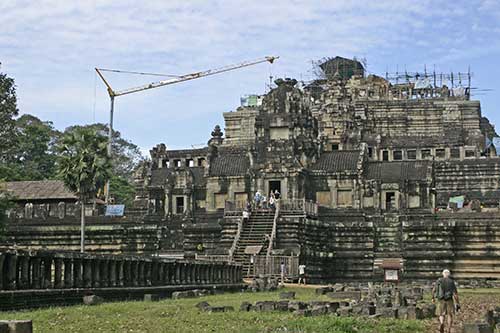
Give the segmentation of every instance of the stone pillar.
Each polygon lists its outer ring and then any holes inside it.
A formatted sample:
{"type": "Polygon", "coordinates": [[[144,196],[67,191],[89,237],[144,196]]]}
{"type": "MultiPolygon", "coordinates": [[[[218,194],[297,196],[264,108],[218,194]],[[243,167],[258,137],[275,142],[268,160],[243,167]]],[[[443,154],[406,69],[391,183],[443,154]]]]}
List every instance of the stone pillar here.
{"type": "Polygon", "coordinates": [[[173,267],[172,263],[165,263],[164,266],[165,273],[164,274],[165,276],[164,281],[164,285],[169,285],[173,284],[173,267]]]}
{"type": "Polygon", "coordinates": [[[194,263],[193,266],[193,280],[196,285],[200,284],[199,273],[199,265],[196,263],[194,263]]]}
{"type": "Polygon", "coordinates": [[[42,284],[41,281],[41,259],[38,257],[32,257],[30,260],[31,267],[32,271],[32,277],[31,288],[36,289],[40,289],[42,284]]]}
{"type": "Polygon", "coordinates": [[[144,269],[145,285],[147,286],[151,286],[152,284],[152,270],[153,264],[151,261],[148,261],[144,262],[144,269]]]}
{"type": "Polygon", "coordinates": [[[101,286],[102,288],[109,287],[109,270],[110,260],[104,259],[101,261],[100,267],[101,266],[100,274],[101,282],[101,286]]]}
{"type": "Polygon", "coordinates": [[[52,263],[53,259],[50,257],[44,257],[43,260],[42,282],[42,287],[43,289],[47,289],[52,288],[52,263]]]}
{"type": "Polygon", "coordinates": [[[74,288],[74,277],[73,273],[74,273],[73,263],[71,258],[64,258],[64,288],[74,288]]]}
{"type": "Polygon", "coordinates": [[[83,259],[83,286],[86,288],[91,288],[92,286],[92,276],[93,278],[92,271],[92,260],[88,259],[83,259]]]}
{"type": "Polygon", "coordinates": [[[61,289],[63,286],[62,270],[63,266],[63,259],[61,258],[55,258],[54,261],[54,288],[59,289],[61,289]]]}
{"type": "Polygon", "coordinates": [[[116,262],[117,268],[117,286],[123,287],[125,285],[124,281],[125,279],[124,268],[125,262],[124,260],[120,260],[116,262]]]}
{"type": "Polygon", "coordinates": [[[116,287],[117,285],[117,261],[115,260],[109,260],[109,286],[112,287],[116,287]]]}
{"type": "Polygon", "coordinates": [[[83,288],[85,283],[84,282],[84,266],[85,266],[84,262],[85,261],[80,258],[74,258],[73,261],[73,269],[74,287],[79,288],[83,288]]]}
{"type": "Polygon", "coordinates": [[[151,271],[150,285],[158,285],[158,283],[159,277],[158,279],[159,273],[159,263],[155,260],[150,263],[151,271]]]}
{"type": "Polygon", "coordinates": [[[124,285],[127,286],[132,286],[133,284],[132,271],[133,269],[131,260],[126,260],[123,262],[124,272],[124,285]]]}
{"type": "Polygon", "coordinates": [[[6,285],[8,289],[12,290],[16,289],[17,285],[17,255],[15,254],[8,254],[6,260],[7,270],[6,279],[7,277],[6,285]]]}
{"type": "Polygon", "coordinates": [[[181,284],[181,264],[177,262],[175,264],[175,284],[181,284]]]}
{"type": "Polygon", "coordinates": [[[28,255],[27,254],[24,256],[20,257],[21,260],[19,264],[20,268],[19,286],[17,287],[20,289],[29,289],[30,287],[30,268],[29,263],[30,259],[28,255]]]}
{"type": "Polygon", "coordinates": [[[138,286],[139,284],[139,262],[136,260],[132,260],[131,265],[131,285],[134,286],[138,286]]]}
{"type": "Polygon", "coordinates": [[[156,285],[165,285],[165,264],[162,262],[157,262],[157,278],[155,286],[156,285]]]}
{"type": "Polygon", "coordinates": [[[139,275],[138,276],[138,280],[139,286],[144,286],[146,285],[145,270],[145,262],[142,260],[141,259],[138,263],[138,271],[139,275]]]}
{"type": "Polygon", "coordinates": [[[101,260],[96,258],[95,257],[92,261],[92,287],[97,288],[98,288],[102,285],[101,284],[100,277],[101,279],[100,272],[100,266],[101,260]]]}
{"type": "Polygon", "coordinates": [[[201,271],[202,277],[202,284],[208,284],[208,265],[206,264],[201,264],[201,268],[202,272],[201,271]]]}
{"type": "MultiPolygon", "coordinates": [[[[5,253],[0,253],[0,272],[2,272],[4,271],[4,267],[6,255],[5,253]]],[[[5,287],[4,281],[4,277],[3,274],[0,274],[0,290],[3,290],[5,287]]]]}

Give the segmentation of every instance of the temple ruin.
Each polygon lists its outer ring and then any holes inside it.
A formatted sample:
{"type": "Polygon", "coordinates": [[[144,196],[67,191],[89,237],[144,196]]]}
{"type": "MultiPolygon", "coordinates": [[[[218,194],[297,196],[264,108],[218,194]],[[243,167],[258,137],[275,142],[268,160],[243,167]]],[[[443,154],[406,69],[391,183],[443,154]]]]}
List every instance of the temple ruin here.
{"type": "MultiPolygon", "coordinates": [[[[136,172],[136,202],[123,218],[95,218],[89,222],[89,249],[102,253],[144,253],[162,256],[181,256],[232,261],[243,264],[243,274],[253,275],[258,262],[294,258],[306,264],[312,281],[382,279],[381,268],[388,262],[400,264],[405,279],[432,279],[444,267],[451,269],[457,279],[500,279],[500,161],[496,147],[490,143],[496,135],[493,125],[481,114],[480,101],[471,100],[470,86],[447,85],[426,74],[397,82],[380,76],[366,74],[362,62],[335,56],[319,64],[324,76],[305,85],[289,78],[275,80],[275,85],[267,94],[246,101],[234,111],[224,113],[225,129],[215,126],[205,148],[170,151],[163,142],[150,150],[151,162],[136,172]],[[242,212],[257,191],[267,196],[276,190],[281,194],[277,210],[254,207],[248,221],[242,223],[242,212]]],[[[22,207],[11,213],[9,240],[21,248],[74,249],[79,245],[74,230],[78,220],[68,213],[46,214],[45,221],[26,215],[22,207]]]]}

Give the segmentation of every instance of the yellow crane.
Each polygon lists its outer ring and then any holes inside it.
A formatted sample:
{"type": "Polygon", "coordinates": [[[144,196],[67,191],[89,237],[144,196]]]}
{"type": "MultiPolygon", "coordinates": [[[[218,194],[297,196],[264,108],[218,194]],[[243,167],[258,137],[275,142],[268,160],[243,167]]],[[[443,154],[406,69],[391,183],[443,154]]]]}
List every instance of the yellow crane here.
{"type": "MultiPolygon", "coordinates": [[[[116,91],[113,89],[102,73],[106,71],[111,72],[118,72],[140,74],[147,74],[149,73],[130,72],[111,69],[95,68],[95,70],[106,86],[110,99],[110,114],[108,146],[108,154],[111,158],[112,151],[113,129],[114,101],[115,97],[160,87],[213,75],[238,69],[266,62],[272,63],[280,57],[277,56],[266,56],[266,57],[225,66],[218,68],[173,77],[168,79],[150,83],[148,84],[122,90],[116,91]]],[[[109,180],[106,185],[105,193],[106,195],[106,203],[109,203],[109,180]]]]}

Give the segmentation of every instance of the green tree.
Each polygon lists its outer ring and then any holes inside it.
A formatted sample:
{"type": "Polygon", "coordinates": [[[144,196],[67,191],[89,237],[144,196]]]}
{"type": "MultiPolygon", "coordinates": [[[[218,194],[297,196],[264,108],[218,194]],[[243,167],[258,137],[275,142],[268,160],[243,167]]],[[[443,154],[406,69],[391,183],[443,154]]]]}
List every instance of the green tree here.
{"type": "Polygon", "coordinates": [[[111,175],[112,169],[107,153],[107,138],[90,128],[79,128],[65,134],[58,143],[57,150],[59,155],[57,161],[58,174],[68,188],[77,194],[81,203],[81,252],[84,252],[85,228],[85,203],[95,198],[99,189],[102,188],[111,175]]]}
{"type": "Polygon", "coordinates": [[[5,226],[7,218],[7,214],[6,213],[8,209],[13,207],[13,204],[9,195],[1,189],[2,187],[0,183],[0,240],[4,239],[5,233],[5,226]]]}
{"type": "Polygon", "coordinates": [[[0,72],[0,162],[7,161],[15,146],[16,136],[15,118],[18,114],[16,91],[14,80],[5,74],[0,72]]]}
{"type": "MultiPolygon", "coordinates": [[[[128,140],[124,139],[119,131],[113,131],[112,163],[113,173],[112,171],[113,176],[110,181],[110,195],[114,198],[116,203],[121,203],[130,206],[134,198],[135,192],[133,184],[133,173],[134,171],[144,159],[138,146],[128,140]]],[[[66,134],[84,128],[91,129],[104,136],[108,137],[108,128],[106,124],[99,123],[83,126],[74,126],[68,127],[65,131],[66,134]]]]}

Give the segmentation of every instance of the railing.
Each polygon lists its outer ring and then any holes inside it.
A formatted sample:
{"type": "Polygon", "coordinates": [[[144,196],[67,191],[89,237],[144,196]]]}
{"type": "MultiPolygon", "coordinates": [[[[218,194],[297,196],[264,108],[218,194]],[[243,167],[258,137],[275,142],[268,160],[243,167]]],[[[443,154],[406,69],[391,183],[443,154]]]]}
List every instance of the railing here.
{"type": "Polygon", "coordinates": [[[237,245],[239,241],[243,227],[243,221],[242,219],[238,219],[238,222],[237,231],[230,249],[229,250],[229,255],[230,261],[233,261],[234,253],[236,251],[237,245]]]}
{"type": "Polygon", "coordinates": [[[280,201],[278,200],[276,204],[276,207],[273,222],[272,232],[270,237],[266,256],[268,259],[271,255],[273,247],[274,242],[276,238],[277,230],[277,222],[279,218],[280,206],[280,201]]]}
{"type": "Polygon", "coordinates": [[[240,265],[217,261],[205,262],[201,261],[173,260],[151,257],[124,255],[100,255],[72,252],[23,251],[10,249],[0,249],[0,290],[48,289],[89,288],[125,287],[142,287],[155,286],[221,284],[240,283],[242,279],[242,269],[240,265]]]}
{"type": "Polygon", "coordinates": [[[195,253],[195,259],[199,261],[210,262],[232,262],[232,258],[230,256],[226,255],[209,255],[195,253]]]}
{"type": "Polygon", "coordinates": [[[315,202],[309,200],[301,199],[288,199],[284,200],[280,200],[281,202],[281,210],[284,211],[301,211],[305,213],[309,216],[317,216],[318,214],[318,204],[315,202]]]}
{"type": "Polygon", "coordinates": [[[263,275],[268,276],[273,276],[277,277],[281,276],[281,263],[284,263],[285,269],[285,277],[289,279],[294,279],[298,277],[299,256],[256,256],[254,261],[253,274],[255,276],[263,275]]]}

